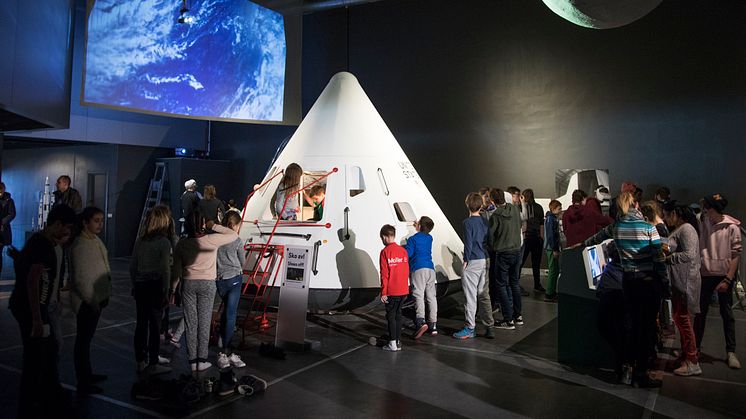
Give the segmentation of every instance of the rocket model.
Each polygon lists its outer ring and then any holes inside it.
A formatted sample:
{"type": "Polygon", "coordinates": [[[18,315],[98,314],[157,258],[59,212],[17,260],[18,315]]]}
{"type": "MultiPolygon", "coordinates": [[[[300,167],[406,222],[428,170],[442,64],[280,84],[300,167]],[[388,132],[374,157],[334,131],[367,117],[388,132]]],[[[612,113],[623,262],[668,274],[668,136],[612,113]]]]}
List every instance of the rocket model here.
{"type": "Polygon", "coordinates": [[[322,219],[314,221],[313,208],[306,203],[303,196],[296,197],[302,204],[297,221],[280,221],[270,244],[313,247],[315,264],[310,281],[309,305],[311,309],[328,310],[351,309],[375,303],[380,290],[379,255],[383,246],[379,237],[380,228],[386,223],[396,227],[396,238],[402,243],[416,232],[413,223],[422,216],[428,216],[434,220],[432,257],[435,267],[440,295],[451,285],[459,289],[464,245],[413,166],[354,76],[342,71],[333,77],[272,166],[260,186],[246,203],[240,237],[247,243],[265,243],[277,220],[271,209],[284,169],[291,163],[298,163],[304,171],[302,182],[304,186],[312,182],[326,187],[322,219]]]}
{"type": "Polygon", "coordinates": [[[46,221],[53,202],[53,196],[50,190],[49,178],[48,175],[45,179],[45,183],[44,190],[40,198],[39,203],[37,218],[37,226],[38,230],[42,230],[46,225],[46,221]]]}

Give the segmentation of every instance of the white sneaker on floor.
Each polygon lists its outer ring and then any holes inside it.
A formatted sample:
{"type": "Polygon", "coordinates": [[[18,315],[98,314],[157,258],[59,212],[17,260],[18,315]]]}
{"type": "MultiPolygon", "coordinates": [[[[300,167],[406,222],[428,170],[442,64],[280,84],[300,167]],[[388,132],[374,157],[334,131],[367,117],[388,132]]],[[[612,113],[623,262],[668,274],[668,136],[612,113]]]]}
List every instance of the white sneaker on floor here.
{"type": "Polygon", "coordinates": [[[236,368],[242,368],[246,366],[245,361],[244,363],[240,357],[240,356],[235,353],[232,353],[228,358],[229,361],[232,366],[236,368]]]}
{"type": "Polygon", "coordinates": [[[204,371],[212,367],[212,364],[209,362],[198,362],[197,365],[197,371],[199,372],[204,371]]]}
{"type": "Polygon", "coordinates": [[[385,345],[381,348],[385,351],[394,352],[402,350],[397,346],[397,342],[395,340],[391,340],[388,344],[385,345]]]}
{"type": "Polygon", "coordinates": [[[169,364],[171,363],[170,359],[163,357],[159,355],[158,358],[158,364],[162,365],[169,364]]]}
{"type": "Polygon", "coordinates": [[[217,361],[217,365],[219,369],[223,369],[228,368],[232,365],[227,355],[221,352],[222,353],[218,353],[217,361]]]}
{"type": "Polygon", "coordinates": [[[146,372],[150,375],[158,375],[168,373],[172,371],[172,369],[173,368],[160,365],[150,365],[146,370],[146,372]]]}
{"type": "Polygon", "coordinates": [[[740,369],[741,365],[735,353],[733,352],[727,352],[726,361],[727,365],[732,369],[740,369]]]}
{"type": "Polygon", "coordinates": [[[674,374],[680,376],[693,376],[702,374],[701,368],[698,363],[693,363],[689,361],[684,361],[681,366],[673,371],[674,374]]]}
{"type": "Polygon", "coordinates": [[[148,367],[148,363],[144,361],[141,361],[137,363],[137,372],[142,372],[148,367]]]}

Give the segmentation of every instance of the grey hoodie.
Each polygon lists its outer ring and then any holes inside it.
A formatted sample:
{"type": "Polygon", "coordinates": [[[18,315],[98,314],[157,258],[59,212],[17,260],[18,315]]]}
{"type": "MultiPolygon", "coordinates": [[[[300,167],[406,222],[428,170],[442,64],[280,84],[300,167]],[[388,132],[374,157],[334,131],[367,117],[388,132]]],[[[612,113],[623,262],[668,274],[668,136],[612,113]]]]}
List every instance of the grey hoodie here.
{"type": "Polygon", "coordinates": [[[513,205],[508,203],[503,206],[498,206],[492,214],[489,221],[490,227],[490,244],[493,251],[498,252],[504,252],[519,251],[521,247],[521,215],[519,209],[513,205]]]}

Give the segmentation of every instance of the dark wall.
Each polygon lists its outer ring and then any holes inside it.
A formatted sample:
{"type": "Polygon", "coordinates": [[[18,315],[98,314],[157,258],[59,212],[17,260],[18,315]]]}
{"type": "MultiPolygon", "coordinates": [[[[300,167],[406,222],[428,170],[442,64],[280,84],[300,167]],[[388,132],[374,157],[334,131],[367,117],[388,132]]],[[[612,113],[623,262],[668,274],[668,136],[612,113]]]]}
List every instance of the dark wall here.
{"type": "Polygon", "coordinates": [[[74,0],[59,0],[50,2],[42,0],[3,0],[0,4],[0,68],[0,108],[39,122],[43,125],[59,127],[66,127],[69,121],[70,103],[71,46],[74,11],[74,0]]]}
{"type": "Polygon", "coordinates": [[[154,170],[156,159],[168,155],[168,150],[144,147],[109,145],[85,145],[5,150],[3,154],[3,179],[16,204],[17,216],[11,225],[13,234],[13,244],[20,249],[23,245],[26,231],[30,231],[36,222],[40,194],[44,189],[45,178],[49,176],[50,190],[54,191],[57,177],[65,173],[72,178],[72,186],[80,192],[86,206],[88,173],[108,173],[108,186],[109,216],[107,220],[106,246],[113,256],[123,256],[131,253],[138,227],[147,189],[154,170]]]}
{"type": "MultiPolygon", "coordinates": [[[[435,0],[389,1],[310,15],[304,19],[303,103],[305,113],[334,73],[348,69],[357,77],[452,223],[464,217],[463,195],[484,185],[532,187],[538,197],[554,197],[554,171],[563,168],[601,168],[610,170],[612,192],[617,192],[621,181],[629,179],[641,184],[648,198],[659,184],[671,187],[674,197],[691,203],[706,193],[718,191],[728,196],[735,216],[746,217],[746,197],[739,193],[746,185],[740,172],[746,152],[746,77],[746,3],[736,0],[709,2],[667,0],[645,18],[619,29],[595,30],[575,26],[552,13],[541,1],[491,0],[460,2],[435,0]]],[[[215,155],[243,160],[246,189],[262,175],[276,146],[290,131],[227,126],[214,131],[215,155]]]]}

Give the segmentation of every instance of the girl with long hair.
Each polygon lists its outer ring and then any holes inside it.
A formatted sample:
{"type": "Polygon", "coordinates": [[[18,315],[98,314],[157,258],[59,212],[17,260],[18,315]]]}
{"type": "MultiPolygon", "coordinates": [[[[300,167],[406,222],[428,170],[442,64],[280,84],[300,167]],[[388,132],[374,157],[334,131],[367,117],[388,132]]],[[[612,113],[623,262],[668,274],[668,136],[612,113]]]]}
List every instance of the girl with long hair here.
{"type": "Polygon", "coordinates": [[[300,201],[297,192],[300,188],[300,184],[303,173],[302,169],[297,163],[292,163],[287,166],[275,196],[274,207],[274,211],[281,220],[297,220],[297,215],[300,210],[300,201]],[[285,202],[287,196],[287,204],[285,202]]]}
{"type": "Polygon", "coordinates": [[[152,375],[170,372],[171,368],[158,364],[168,364],[169,360],[160,356],[160,334],[163,311],[168,304],[168,293],[171,276],[173,223],[170,209],[164,205],[157,205],[146,216],[145,227],[136,242],[130,265],[130,273],[137,312],[134,345],[138,371],[147,370],[152,375]]]}

